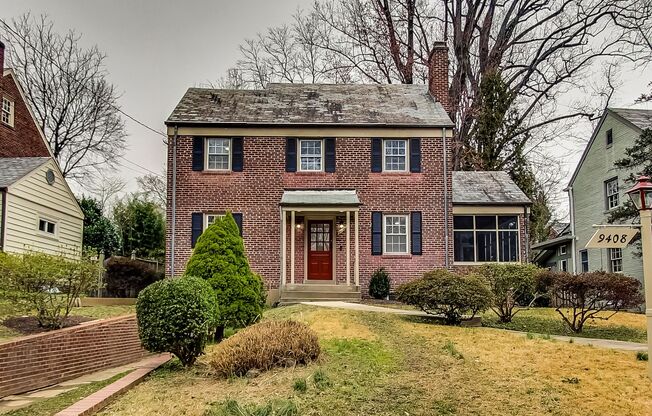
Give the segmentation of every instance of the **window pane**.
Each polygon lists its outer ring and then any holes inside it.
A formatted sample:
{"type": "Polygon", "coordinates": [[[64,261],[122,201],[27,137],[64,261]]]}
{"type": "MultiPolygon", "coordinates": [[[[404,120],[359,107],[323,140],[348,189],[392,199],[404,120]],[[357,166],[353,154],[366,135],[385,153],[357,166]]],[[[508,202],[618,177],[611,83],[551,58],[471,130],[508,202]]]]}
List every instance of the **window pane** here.
{"type": "Polygon", "coordinates": [[[471,262],[475,261],[474,250],[474,233],[471,231],[454,231],[454,261],[465,262],[471,262]]]}
{"type": "Polygon", "coordinates": [[[466,229],[471,230],[474,228],[473,225],[473,216],[454,216],[454,229],[466,229]]]}
{"type": "Polygon", "coordinates": [[[477,248],[477,261],[481,262],[484,261],[497,261],[496,232],[478,231],[476,236],[477,240],[476,244],[477,248]]]}
{"type": "Polygon", "coordinates": [[[55,224],[53,223],[47,223],[47,232],[51,234],[54,234],[55,232],[55,224]]]}
{"type": "Polygon", "coordinates": [[[500,262],[514,262],[518,261],[518,232],[512,231],[499,231],[500,247],[500,262]]]}
{"type": "Polygon", "coordinates": [[[476,228],[479,229],[490,229],[495,230],[496,228],[496,217],[494,216],[476,216],[475,218],[476,224],[476,228]]]}
{"type": "Polygon", "coordinates": [[[46,231],[46,221],[42,220],[39,220],[39,230],[42,231],[46,231]]]}
{"type": "Polygon", "coordinates": [[[499,216],[498,219],[498,223],[499,229],[517,229],[518,227],[518,223],[517,216],[499,216]]]}
{"type": "Polygon", "coordinates": [[[392,253],[407,253],[407,216],[385,216],[384,222],[385,228],[385,252],[392,253]]]}
{"type": "Polygon", "coordinates": [[[384,140],[384,163],[385,165],[384,170],[391,171],[402,171],[406,170],[407,159],[406,158],[407,140],[384,140]]]}

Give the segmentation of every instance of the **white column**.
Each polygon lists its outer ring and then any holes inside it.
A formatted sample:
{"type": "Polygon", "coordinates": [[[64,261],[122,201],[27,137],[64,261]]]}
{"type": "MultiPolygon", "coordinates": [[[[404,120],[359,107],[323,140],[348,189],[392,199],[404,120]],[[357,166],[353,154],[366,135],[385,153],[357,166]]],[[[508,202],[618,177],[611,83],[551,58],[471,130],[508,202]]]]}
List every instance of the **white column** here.
{"type": "Polygon", "coordinates": [[[283,286],[287,283],[286,274],[286,224],[286,211],[282,209],[281,212],[281,285],[283,286]]]}
{"type": "Polygon", "coordinates": [[[359,281],[359,213],[356,209],[354,212],[354,242],[355,258],[354,265],[355,263],[354,270],[354,274],[355,286],[359,286],[360,282],[359,281]]]}
{"type": "Polygon", "coordinates": [[[350,211],[346,211],[346,284],[350,286],[351,282],[350,251],[350,211]]]}
{"type": "Polygon", "coordinates": [[[290,235],[291,233],[290,251],[291,249],[290,258],[290,268],[291,284],[295,284],[295,225],[295,212],[293,209],[291,212],[291,228],[290,235]]]}

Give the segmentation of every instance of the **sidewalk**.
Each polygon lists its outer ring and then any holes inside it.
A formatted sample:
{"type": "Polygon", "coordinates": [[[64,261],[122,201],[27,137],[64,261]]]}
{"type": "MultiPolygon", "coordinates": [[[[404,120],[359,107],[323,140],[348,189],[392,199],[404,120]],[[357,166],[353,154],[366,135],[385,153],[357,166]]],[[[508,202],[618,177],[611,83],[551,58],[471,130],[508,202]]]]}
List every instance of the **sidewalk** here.
{"type": "MultiPolygon", "coordinates": [[[[433,316],[421,311],[391,308],[362,304],[337,301],[324,301],[322,302],[301,302],[305,305],[344,309],[371,312],[388,313],[400,315],[427,317],[433,316]]],[[[647,344],[613,340],[555,335],[550,335],[550,338],[564,342],[569,342],[573,339],[573,343],[623,351],[647,351],[647,344]]],[[[526,332],[503,330],[522,336],[527,336],[526,332]]]]}

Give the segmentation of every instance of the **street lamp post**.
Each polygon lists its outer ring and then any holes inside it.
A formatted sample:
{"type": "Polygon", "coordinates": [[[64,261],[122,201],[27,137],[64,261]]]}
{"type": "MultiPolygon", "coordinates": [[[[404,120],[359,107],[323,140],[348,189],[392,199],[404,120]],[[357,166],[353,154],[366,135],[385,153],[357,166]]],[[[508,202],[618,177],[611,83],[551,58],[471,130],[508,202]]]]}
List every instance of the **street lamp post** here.
{"type": "MultiPolygon", "coordinates": [[[[648,354],[652,353],[652,184],[649,177],[642,176],[637,179],[637,183],[627,193],[638,210],[640,214],[643,269],[646,310],[648,348],[648,354]]],[[[648,377],[652,379],[652,362],[648,361],[648,377]]]]}

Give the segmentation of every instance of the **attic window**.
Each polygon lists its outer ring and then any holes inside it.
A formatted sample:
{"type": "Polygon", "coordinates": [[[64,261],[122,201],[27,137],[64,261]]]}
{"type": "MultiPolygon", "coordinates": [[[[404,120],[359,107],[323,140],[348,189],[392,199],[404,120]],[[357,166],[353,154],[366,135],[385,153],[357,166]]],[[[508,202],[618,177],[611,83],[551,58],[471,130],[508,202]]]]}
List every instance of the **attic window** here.
{"type": "Polygon", "coordinates": [[[12,127],[14,126],[14,102],[8,98],[2,96],[2,106],[0,114],[0,120],[2,123],[12,127]]]}
{"type": "Polygon", "coordinates": [[[56,223],[53,222],[45,219],[40,218],[42,219],[39,219],[39,223],[38,227],[41,232],[52,235],[56,235],[56,223]]]}
{"type": "Polygon", "coordinates": [[[608,129],[606,133],[606,145],[607,147],[611,147],[613,144],[613,133],[612,129],[608,129]]]}

